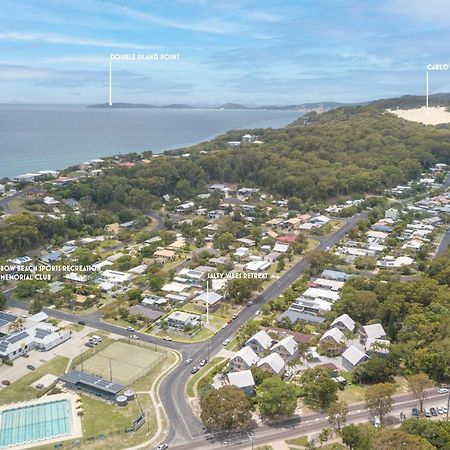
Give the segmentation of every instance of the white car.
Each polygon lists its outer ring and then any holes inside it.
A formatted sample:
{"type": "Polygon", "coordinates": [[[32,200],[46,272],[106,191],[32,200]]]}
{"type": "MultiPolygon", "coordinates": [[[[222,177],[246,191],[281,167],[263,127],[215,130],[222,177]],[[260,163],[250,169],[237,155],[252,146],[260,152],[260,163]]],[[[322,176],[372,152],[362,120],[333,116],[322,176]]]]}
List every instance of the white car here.
{"type": "Polygon", "coordinates": [[[225,346],[229,344],[230,343],[230,339],[225,339],[223,342],[223,346],[225,346]]]}
{"type": "Polygon", "coordinates": [[[447,394],[449,393],[449,389],[447,388],[439,388],[437,391],[438,394],[447,394]]]}
{"type": "Polygon", "coordinates": [[[129,336],[131,337],[129,338],[137,340],[140,338],[136,335],[134,334],[129,336]]]}

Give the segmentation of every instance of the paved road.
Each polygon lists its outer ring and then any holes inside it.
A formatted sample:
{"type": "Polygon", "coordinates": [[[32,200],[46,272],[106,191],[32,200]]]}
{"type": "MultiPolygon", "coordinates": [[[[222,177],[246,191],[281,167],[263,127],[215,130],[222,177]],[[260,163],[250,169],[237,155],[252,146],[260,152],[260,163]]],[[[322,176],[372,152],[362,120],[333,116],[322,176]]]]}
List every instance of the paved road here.
{"type": "MultiPolygon", "coordinates": [[[[203,425],[199,418],[193,414],[184,388],[190,376],[190,369],[181,363],[163,382],[160,389],[160,396],[169,419],[170,426],[166,441],[173,443],[188,441],[203,434],[203,425]]],[[[195,361],[208,358],[208,354],[213,355],[222,347],[222,342],[233,334],[261,308],[263,304],[284,292],[308,267],[308,262],[303,259],[295,265],[255,299],[252,306],[246,307],[232,323],[212,337],[209,342],[199,344],[192,349],[183,348],[181,352],[185,358],[191,358],[195,361]]],[[[359,220],[367,217],[367,213],[361,213],[348,220],[340,229],[330,236],[323,239],[317,248],[325,249],[332,246],[342,239],[349,230],[354,227],[359,220]]]]}
{"type": "MultiPolygon", "coordinates": [[[[303,258],[263,292],[254,299],[252,306],[244,308],[237,318],[228,326],[217,333],[207,342],[189,344],[164,341],[140,332],[132,333],[138,335],[141,340],[150,344],[163,346],[180,352],[184,359],[191,358],[195,361],[205,359],[219,351],[222,347],[222,342],[236,332],[247,321],[253,317],[263,304],[283,293],[310,265],[303,258]]],[[[169,420],[169,430],[165,441],[172,443],[185,442],[203,436],[204,432],[203,425],[199,418],[193,413],[185,392],[185,386],[190,376],[190,367],[182,363],[161,382],[159,394],[169,420]]],[[[50,316],[76,323],[81,321],[94,328],[127,337],[131,333],[123,328],[101,321],[101,312],[84,317],[48,308],[43,309],[50,316]]],[[[341,240],[359,220],[367,218],[367,213],[360,213],[346,221],[342,227],[330,236],[322,238],[318,248],[325,249],[331,247],[341,240]]],[[[7,293],[8,303],[12,306],[24,307],[23,303],[11,299],[11,292],[7,293]]]]}
{"type": "MultiPolygon", "coordinates": [[[[326,414],[322,414],[318,413],[302,417],[301,421],[292,420],[272,426],[262,426],[249,432],[235,433],[234,436],[220,437],[214,437],[210,435],[205,435],[187,443],[179,444],[169,447],[174,450],[190,450],[194,448],[197,450],[216,450],[220,448],[230,448],[234,450],[249,449],[251,446],[250,434],[252,437],[254,446],[259,446],[272,443],[278,440],[284,440],[308,434],[319,432],[324,428],[329,426],[326,414]]],[[[389,418],[395,423],[399,423],[399,415],[402,411],[410,417],[412,407],[418,407],[418,401],[413,398],[410,394],[402,394],[395,397],[396,402],[389,418]]],[[[349,413],[347,417],[347,424],[371,421],[370,413],[364,409],[363,403],[356,403],[349,405],[349,413]]],[[[445,406],[447,401],[446,396],[434,393],[424,402],[424,407],[439,406],[445,406]]]]}
{"type": "Polygon", "coordinates": [[[441,241],[436,251],[435,256],[439,256],[446,251],[450,244],[450,228],[447,228],[447,229],[444,235],[443,236],[441,241]]]}
{"type": "Polygon", "coordinates": [[[12,214],[17,213],[9,207],[9,202],[14,199],[20,197],[24,196],[29,193],[33,192],[37,192],[40,190],[39,189],[35,187],[31,187],[22,190],[14,194],[3,197],[0,200],[0,207],[4,212],[8,214],[12,214]]]}

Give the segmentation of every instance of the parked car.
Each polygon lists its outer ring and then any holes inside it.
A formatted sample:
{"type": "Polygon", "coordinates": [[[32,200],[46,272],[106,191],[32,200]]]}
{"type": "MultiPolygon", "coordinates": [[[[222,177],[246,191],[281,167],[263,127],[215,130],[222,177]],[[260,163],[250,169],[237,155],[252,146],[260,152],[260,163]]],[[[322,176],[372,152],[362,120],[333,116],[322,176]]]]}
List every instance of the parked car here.
{"type": "Polygon", "coordinates": [[[438,416],[438,414],[435,408],[433,407],[431,407],[430,410],[431,415],[434,416],[438,416]]]}
{"type": "Polygon", "coordinates": [[[436,391],[440,394],[447,394],[449,393],[449,389],[447,388],[440,388],[436,391]]]}
{"type": "Polygon", "coordinates": [[[237,318],[239,316],[237,315],[239,314],[235,313],[232,318],[233,320],[237,318]]]}
{"type": "Polygon", "coordinates": [[[155,450],[164,450],[168,449],[168,445],[166,443],[163,443],[159,444],[156,448],[155,446],[155,450]]]}
{"type": "Polygon", "coordinates": [[[26,366],[27,368],[27,369],[31,370],[35,370],[35,366],[34,366],[30,364],[26,366]]]}
{"type": "Polygon", "coordinates": [[[373,418],[373,422],[374,426],[378,428],[379,427],[381,426],[381,421],[379,416],[374,416],[373,418]]]}
{"type": "Polygon", "coordinates": [[[258,310],[255,312],[255,316],[258,316],[261,312],[262,311],[258,310]]]}
{"type": "Polygon", "coordinates": [[[194,374],[198,372],[199,371],[199,367],[195,366],[191,369],[191,373],[194,374]]]}
{"type": "Polygon", "coordinates": [[[201,361],[200,359],[199,365],[202,367],[206,365],[207,361],[206,359],[202,359],[201,361]]]}
{"type": "Polygon", "coordinates": [[[418,409],[414,407],[413,409],[412,407],[412,415],[413,417],[417,417],[417,418],[419,417],[419,413],[418,409]]]}
{"type": "Polygon", "coordinates": [[[425,409],[425,415],[428,419],[429,418],[431,417],[431,413],[429,409],[425,409]]]}
{"type": "Polygon", "coordinates": [[[22,356],[24,358],[29,358],[29,354],[27,353],[23,353],[22,356]]]}
{"type": "Polygon", "coordinates": [[[164,338],[163,339],[167,341],[172,341],[172,338],[168,336],[164,336],[164,338]]]}
{"type": "Polygon", "coordinates": [[[12,383],[10,381],[5,379],[6,380],[2,380],[2,384],[6,386],[8,386],[12,383]]]}
{"type": "Polygon", "coordinates": [[[447,406],[443,406],[442,409],[445,415],[446,414],[448,413],[448,409],[447,406]]]}
{"type": "Polygon", "coordinates": [[[193,360],[194,359],[189,358],[184,362],[188,365],[191,364],[193,360]]]}
{"type": "Polygon", "coordinates": [[[231,324],[232,323],[232,319],[229,319],[227,322],[227,324],[231,324]]]}
{"type": "Polygon", "coordinates": [[[133,327],[129,326],[127,328],[128,331],[134,332],[135,330],[133,327]]]}
{"type": "Polygon", "coordinates": [[[437,410],[438,414],[443,415],[444,413],[444,411],[442,407],[437,407],[437,410]]]}
{"type": "Polygon", "coordinates": [[[251,306],[253,304],[253,300],[252,302],[251,300],[247,302],[247,306],[251,306]]]}
{"type": "Polygon", "coordinates": [[[230,339],[225,339],[223,342],[223,346],[225,346],[229,344],[230,343],[230,339]]]}
{"type": "Polygon", "coordinates": [[[79,323],[77,324],[85,326],[86,324],[86,322],[81,320],[77,322],[79,323]]]}
{"type": "Polygon", "coordinates": [[[129,336],[131,337],[129,338],[137,340],[140,338],[135,334],[133,334],[129,336]]]}

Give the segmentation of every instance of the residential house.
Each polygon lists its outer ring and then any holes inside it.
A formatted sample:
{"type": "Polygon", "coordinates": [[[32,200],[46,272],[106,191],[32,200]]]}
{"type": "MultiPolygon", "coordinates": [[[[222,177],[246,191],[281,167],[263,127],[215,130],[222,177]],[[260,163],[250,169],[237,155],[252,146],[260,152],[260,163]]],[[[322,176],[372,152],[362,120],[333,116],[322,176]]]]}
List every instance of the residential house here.
{"type": "Polygon", "coordinates": [[[332,323],[331,322],[330,328],[337,328],[341,331],[345,333],[346,332],[353,332],[355,328],[355,322],[349,315],[345,314],[338,316],[332,323]]]}
{"type": "Polygon", "coordinates": [[[199,295],[192,300],[192,303],[199,307],[205,312],[208,304],[208,311],[212,311],[216,310],[219,306],[220,302],[223,298],[223,296],[213,291],[204,292],[199,295]]]}
{"type": "Polygon", "coordinates": [[[386,335],[385,331],[383,327],[379,322],[375,324],[367,325],[360,328],[359,333],[359,339],[361,344],[365,344],[368,339],[385,339],[386,335]]]}
{"type": "Polygon", "coordinates": [[[286,361],[290,361],[298,357],[298,344],[292,335],[288,335],[280,341],[275,344],[271,347],[271,351],[278,354],[286,361]]]}
{"type": "Polygon", "coordinates": [[[253,396],[255,393],[255,382],[251,370],[245,370],[238,372],[231,372],[226,375],[228,383],[231,385],[235,386],[243,391],[246,395],[253,396]]]}
{"type": "Polygon", "coordinates": [[[256,364],[259,360],[259,356],[255,353],[253,349],[249,347],[244,347],[237,351],[234,356],[230,359],[228,364],[231,371],[240,371],[249,370],[252,365],[256,364]]]}
{"type": "Polygon", "coordinates": [[[355,346],[350,346],[352,347],[347,348],[342,355],[342,364],[345,369],[350,371],[354,369],[358,365],[370,359],[368,355],[359,348],[355,346]]]}
{"type": "Polygon", "coordinates": [[[319,346],[322,350],[328,354],[337,355],[342,353],[346,346],[347,340],[345,336],[340,329],[336,328],[331,328],[325,332],[322,336],[319,341],[319,346]]]}
{"type": "Polygon", "coordinates": [[[282,376],[284,372],[285,368],[285,362],[281,356],[277,353],[271,353],[257,362],[257,366],[259,369],[267,371],[276,376],[282,376]]]}
{"type": "Polygon", "coordinates": [[[258,355],[261,355],[268,351],[272,345],[273,340],[265,330],[261,330],[247,340],[244,346],[252,348],[258,355]]]}
{"type": "Polygon", "coordinates": [[[187,328],[195,328],[201,324],[201,316],[197,314],[188,313],[183,311],[173,311],[166,319],[168,326],[174,328],[183,330],[187,328]]]}

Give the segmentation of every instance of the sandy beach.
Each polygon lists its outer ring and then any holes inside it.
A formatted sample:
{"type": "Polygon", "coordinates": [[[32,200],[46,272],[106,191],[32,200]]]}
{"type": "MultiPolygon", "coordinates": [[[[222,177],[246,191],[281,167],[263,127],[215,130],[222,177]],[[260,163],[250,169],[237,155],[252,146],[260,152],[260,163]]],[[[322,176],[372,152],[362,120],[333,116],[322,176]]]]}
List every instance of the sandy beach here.
{"type": "Polygon", "coordinates": [[[427,109],[424,105],[423,107],[414,109],[402,110],[387,110],[387,111],[396,115],[401,118],[411,121],[422,123],[428,125],[435,125],[445,123],[450,123],[450,112],[446,111],[446,107],[429,107],[427,112],[427,109]]]}

